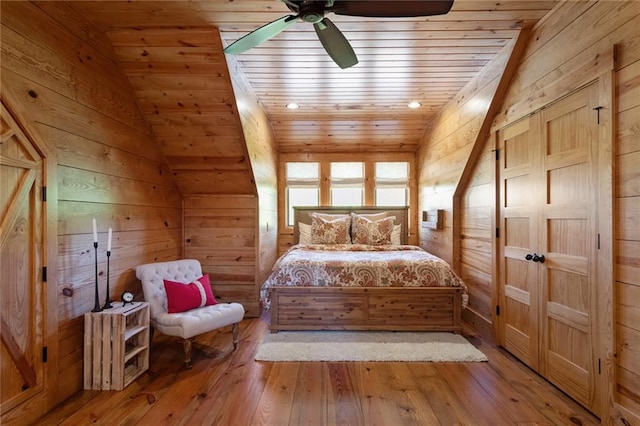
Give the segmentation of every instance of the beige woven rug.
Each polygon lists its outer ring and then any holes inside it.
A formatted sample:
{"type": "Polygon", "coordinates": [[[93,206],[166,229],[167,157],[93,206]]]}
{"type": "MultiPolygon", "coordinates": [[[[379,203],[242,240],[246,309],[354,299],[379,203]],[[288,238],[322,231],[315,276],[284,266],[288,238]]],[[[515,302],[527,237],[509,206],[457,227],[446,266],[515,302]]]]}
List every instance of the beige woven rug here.
{"type": "Polygon", "coordinates": [[[486,356],[460,335],[440,332],[394,332],[362,331],[279,331],[281,332],[267,334],[258,349],[255,359],[259,361],[406,361],[451,362],[478,362],[487,361],[486,356]]]}

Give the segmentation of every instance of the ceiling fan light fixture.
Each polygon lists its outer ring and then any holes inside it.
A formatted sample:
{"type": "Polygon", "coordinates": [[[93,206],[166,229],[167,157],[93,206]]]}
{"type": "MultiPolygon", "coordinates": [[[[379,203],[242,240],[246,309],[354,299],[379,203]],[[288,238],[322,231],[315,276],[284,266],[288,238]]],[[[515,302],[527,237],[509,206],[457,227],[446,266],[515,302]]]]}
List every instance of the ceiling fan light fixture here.
{"type": "Polygon", "coordinates": [[[415,109],[420,107],[423,105],[420,102],[416,101],[412,101],[407,104],[407,107],[411,109],[415,109]]]}
{"type": "Polygon", "coordinates": [[[299,108],[299,104],[292,102],[293,103],[288,103],[286,106],[287,109],[294,110],[299,108]]]}

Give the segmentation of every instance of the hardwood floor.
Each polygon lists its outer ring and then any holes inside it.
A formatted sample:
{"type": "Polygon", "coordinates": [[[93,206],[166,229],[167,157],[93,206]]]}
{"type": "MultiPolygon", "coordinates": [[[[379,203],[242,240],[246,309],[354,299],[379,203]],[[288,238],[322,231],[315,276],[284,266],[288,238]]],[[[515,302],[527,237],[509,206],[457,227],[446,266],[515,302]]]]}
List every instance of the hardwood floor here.
{"type": "Polygon", "coordinates": [[[358,362],[256,362],[253,358],[259,344],[268,331],[266,318],[243,320],[240,329],[240,340],[237,351],[232,351],[230,329],[201,336],[194,345],[193,368],[185,371],[182,366],[182,343],[157,334],[151,346],[150,370],[122,391],[81,391],[39,421],[37,425],[165,425],[481,425],[599,425],[598,419],[504,351],[479,338],[466,335],[489,359],[488,363],[358,362]]]}

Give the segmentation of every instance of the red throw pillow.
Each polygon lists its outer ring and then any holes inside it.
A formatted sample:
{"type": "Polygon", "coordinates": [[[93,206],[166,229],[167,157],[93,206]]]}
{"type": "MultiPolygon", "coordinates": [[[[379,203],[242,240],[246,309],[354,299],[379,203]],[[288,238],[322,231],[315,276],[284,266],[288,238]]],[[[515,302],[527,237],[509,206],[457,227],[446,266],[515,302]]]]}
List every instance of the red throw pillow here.
{"type": "Polygon", "coordinates": [[[205,275],[190,283],[184,283],[167,280],[163,280],[165,289],[167,296],[167,308],[169,313],[174,313],[183,312],[203,306],[218,304],[214,297],[212,291],[208,274],[205,275]]]}

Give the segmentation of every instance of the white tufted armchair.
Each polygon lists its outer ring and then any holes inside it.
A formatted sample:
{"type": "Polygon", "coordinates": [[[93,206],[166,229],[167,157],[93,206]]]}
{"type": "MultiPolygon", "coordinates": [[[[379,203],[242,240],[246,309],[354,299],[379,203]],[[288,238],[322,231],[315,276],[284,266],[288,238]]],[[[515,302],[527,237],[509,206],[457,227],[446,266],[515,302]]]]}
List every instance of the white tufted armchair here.
{"type": "Polygon", "coordinates": [[[191,369],[191,339],[197,335],[217,329],[232,324],[233,345],[235,351],[238,340],[238,323],[244,318],[244,307],[238,303],[220,303],[213,305],[196,308],[185,312],[173,313],[168,313],[167,300],[164,284],[164,280],[168,280],[187,284],[192,282],[203,275],[199,261],[191,259],[173,261],[152,263],[141,265],[136,268],[136,276],[141,281],[145,300],[149,302],[150,308],[151,326],[166,335],[181,337],[183,341],[185,356],[185,366],[191,369]]]}

